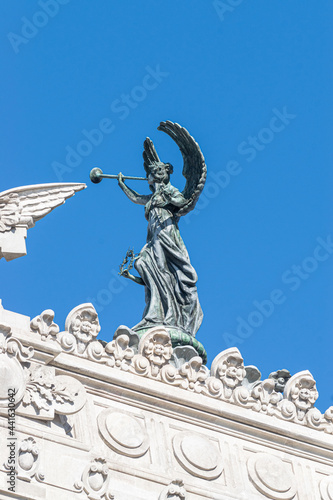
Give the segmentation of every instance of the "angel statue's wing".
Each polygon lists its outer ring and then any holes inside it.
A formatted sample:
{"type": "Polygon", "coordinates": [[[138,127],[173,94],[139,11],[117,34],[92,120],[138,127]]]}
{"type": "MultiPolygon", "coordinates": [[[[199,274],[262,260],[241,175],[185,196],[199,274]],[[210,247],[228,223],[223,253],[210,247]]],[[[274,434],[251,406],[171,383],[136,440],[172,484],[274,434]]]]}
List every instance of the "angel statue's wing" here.
{"type": "Polygon", "coordinates": [[[157,153],[153,143],[149,137],[147,137],[144,142],[144,150],[143,154],[144,164],[144,168],[146,172],[147,176],[149,175],[151,163],[160,162],[160,160],[157,153]]]}
{"type": "Polygon", "coordinates": [[[7,261],[21,256],[26,255],[25,240],[27,230],[35,225],[35,223],[41,219],[55,208],[63,203],[77,192],[87,187],[82,183],[55,183],[51,184],[43,184],[28,186],[24,186],[8,190],[0,193],[0,260],[3,256],[7,261]]]}
{"type": "MultiPolygon", "coordinates": [[[[158,129],[168,134],[176,143],[178,145],[183,157],[183,174],[186,179],[186,184],[182,194],[188,200],[186,204],[177,211],[176,216],[182,216],[193,210],[203,189],[206,179],[207,173],[207,169],[203,155],[198,144],[185,128],[182,127],[178,124],[170,121],[160,122],[158,129]]],[[[156,152],[153,145],[154,152],[156,152]]]]}

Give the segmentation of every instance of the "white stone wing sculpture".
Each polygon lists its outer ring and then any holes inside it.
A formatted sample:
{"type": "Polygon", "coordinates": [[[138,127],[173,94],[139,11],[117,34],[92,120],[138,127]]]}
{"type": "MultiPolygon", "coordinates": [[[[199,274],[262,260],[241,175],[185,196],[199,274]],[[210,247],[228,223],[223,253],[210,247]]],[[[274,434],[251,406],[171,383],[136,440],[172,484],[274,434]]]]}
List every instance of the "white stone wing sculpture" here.
{"type": "Polygon", "coordinates": [[[25,239],[27,234],[27,230],[35,225],[35,223],[41,219],[55,208],[63,203],[77,192],[87,187],[82,183],[52,183],[18,187],[0,193],[0,260],[3,256],[7,261],[26,255],[25,239]]]}

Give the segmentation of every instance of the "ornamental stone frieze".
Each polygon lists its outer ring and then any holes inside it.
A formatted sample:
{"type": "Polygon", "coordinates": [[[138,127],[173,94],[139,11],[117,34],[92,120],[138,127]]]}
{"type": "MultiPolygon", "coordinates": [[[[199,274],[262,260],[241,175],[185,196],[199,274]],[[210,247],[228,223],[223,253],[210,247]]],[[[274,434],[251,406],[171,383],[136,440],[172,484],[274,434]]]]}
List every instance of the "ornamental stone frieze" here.
{"type": "Polygon", "coordinates": [[[0,372],[1,376],[0,401],[0,408],[6,409],[8,402],[8,390],[12,390],[16,408],[16,414],[28,416],[38,419],[47,420],[53,420],[55,414],[69,415],[78,411],[84,406],[86,399],[85,389],[79,381],[69,375],[56,375],[54,367],[46,366],[33,362],[35,351],[33,347],[24,347],[19,339],[14,337],[11,328],[8,324],[0,323],[0,372]]]}
{"type": "Polygon", "coordinates": [[[75,354],[79,356],[88,357],[89,359],[98,360],[100,359],[103,351],[101,344],[95,340],[100,330],[100,327],[97,314],[94,308],[89,304],[82,304],[82,305],[75,307],[67,316],[65,324],[65,331],[58,334],[58,339],[63,349],[67,352],[75,354]]]}
{"type": "MultiPolygon", "coordinates": [[[[39,337],[45,344],[57,345],[61,352],[108,366],[110,370],[120,370],[222,401],[275,418],[293,422],[333,434],[333,406],[323,414],[314,406],[318,396],[314,378],[308,370],[292,375],[285,369],[272,372],[267,379],[261,380],[260,370],[253,366],[245,366],[241,354],[237,348],[231,348],[223,351],[213,360],[210,371],[203,363],[203,358],[189,351],[177,353],[182,347],[172,348],[172,340],[168,329],[160,326],[152,328],[140,337],[137,333],[124,326],[118,328],[113,340],[107,343],[97,338],[101,329],[97,313],[92,304],[87,303],[74,308],[67,316],[64,331],[60,331],[59,327],[54,321],[54,311],[48,310],[44,311],[30,322],[30,335],[39,337]]],[[[9,325],[2,325],[2,354],[6,359],[6,369],[18,387],[18,400],[22,401],[18,412],[33,414],[38,418],[53,418],[55,413],[72,413],[78,411],[84,404],[84,392],[71,377],[62,376],[55,377],[53,369],[40,366],[31,368],[23,367],[22,363],[33,355],[33,347],[23,347],[19,340],[11,336],[11,329],[9,325]]]]}
{"type": "MultiPolygon", "coordinates": [[[[167,328],[159,326],[150,329],[141,335],[124,326],[118,328],[112,341],[106,342],[99,339],[101,329],[98,316],[92,304],[81,304],[68,314],[63,331],[58,325],[52,310],[48,309],[32,319],[0,308],[0,438],[6,441],[8,392],[10,386],[15,392],[15,413],[17,421],[17,475],[19,499],[100,500],[203,500],[209,498],[220,500],[260,500],[265,497],[274,500],[333,500],[333,406],[323,414],[315,407],[318,396],[315,380],[308,370],[291,375],[286,369],[275,370],[264,380],[256,366],[246,365],[238,348],[226,349],[216,356],[209,370],[191,346],[173,346],[172,336],[167,328]]],[[[5,480],[7,471],[5,447],[0,447],[0,499],[6,489],[5,480]]]]}

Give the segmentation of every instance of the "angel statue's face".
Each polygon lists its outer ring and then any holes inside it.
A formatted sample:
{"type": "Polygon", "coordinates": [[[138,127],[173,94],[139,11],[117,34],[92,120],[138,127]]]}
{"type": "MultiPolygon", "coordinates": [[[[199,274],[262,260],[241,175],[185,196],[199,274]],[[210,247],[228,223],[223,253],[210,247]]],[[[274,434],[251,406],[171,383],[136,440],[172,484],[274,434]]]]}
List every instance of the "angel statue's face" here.
{"type": "Polygon", "coordinates": [[[161,183],[165,183],[169,182],[170,173],[169,170],[169,165],[161,162],[157,163],[155,163],[151,165],[150,170],[150,172],[148,176],[148,180],[149,184],[161,183]]]}

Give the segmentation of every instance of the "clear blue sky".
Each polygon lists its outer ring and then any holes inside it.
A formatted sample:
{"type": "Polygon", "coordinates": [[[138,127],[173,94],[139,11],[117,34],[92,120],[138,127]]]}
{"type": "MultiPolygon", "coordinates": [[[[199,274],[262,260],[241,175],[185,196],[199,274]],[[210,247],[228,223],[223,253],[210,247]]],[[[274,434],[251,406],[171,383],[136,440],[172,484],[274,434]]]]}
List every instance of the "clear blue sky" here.
{"type": "MultiPolygon", "coordinates": [[[[199,277],[198,288],[205,319],[197,336],[208,352],[208,365],[221,350],[236,344],[248,364],[256,365],[266,378],[271,371],[287,367],[292,374],[308,368],[315,377],[320,396],[317,405],[322,411],[333,403],[332,368],[333,281],[332,138],[332,36],[333,6],[328,0],[321,2],[262,0],[218,3],[206,0],[123,2],[77,0],[19,1],[0,3],[1,63],[1,191],[20,185],[57,182],[86,182],[89,187],[50,214],[27,233],[28,256],[10,262],[0,261],[0,294],[5,308],[33,317],[49,307],[56,312],[55,320],[63,330],[67,313],[76,305],[93,300],[99,312],[102,339],[110,340],[119,324],[134,325],[140,320],[144,306],[144,290],[136,284],[116,278],[119,264],[130,246],[138,252],[146,241],[146,223],[142,207],[130,203],[113,180],[91,185],[88,174],[93,166],[99,166],[106,172],[143,176],[142,143],[147,135],[153,139],[161,158],[174,164],[173,185],[183,188],[181,155],[171,139],[155,129],[161,120],[169,119],[185,126],[200,144],[210,173],[197,211],[180,220],[180,229],[199,277]]],[[[134,189],[148,192],[144,182],[131,182],[134,189]]]]}

